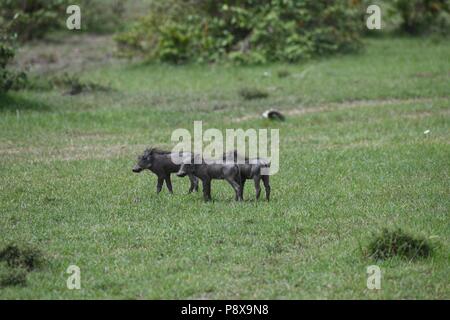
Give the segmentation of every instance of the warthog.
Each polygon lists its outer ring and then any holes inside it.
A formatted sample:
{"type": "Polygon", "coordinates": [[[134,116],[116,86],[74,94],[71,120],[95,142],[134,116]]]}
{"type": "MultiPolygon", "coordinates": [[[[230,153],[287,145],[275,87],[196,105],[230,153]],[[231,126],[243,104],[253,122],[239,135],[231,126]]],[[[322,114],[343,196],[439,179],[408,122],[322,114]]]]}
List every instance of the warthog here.
{"type": "MultiPolygon", "coordinates": [[[[138,173],[145,169],[152,171],[158,177],[157,186],[157,193],[161,192],[164,180],[170,193],[173,193],[170,174],[178,172],[181,166],[182,165],[175,164],[172,160],[172,152],[153,148],[145,150],[143,154],[138,159],[138,163],[133,167],[132,172],[138,173]]],[[[190,185],[189,194],[193,191],[198,191],[198,179],[192,174],[187,174],[190,180],[190,185]]],[[[192,154],[190,153],[184,153],[176,156],[191,158],[192,154]]]]}
{"type": "Polygon", "coordinates": [[[243,164],[238,164],[240,169],[241,177],[241,197],[243,197],[243,192],[246,180],[249,179],[253,179],[254,181],[256,193],[256,199],[258,200],[260,196],[261,191],[260,184],[261,179],[264,185],[266,196],[266,200],[269,201],[270,197],[271,188],[269,182],[269,175],[263,175],[261,171],[262,168],[266,168],[270,167],[270,163],[264,159],[260,159],[256,158],[257,159],[247,159],[248,162],[243,164]]]}
{"type": "Polygon", "coordinates": [[[223,163],[223,161],[215,162],[209,161],[206,163],[204,159],[201,159],[201,163],[198,164],[194,163],[194,157],[191,157],[184,160],[176,176],[182,177],[186,175],[191,174],[195,176],[201,180],[203,185],[203,192],[204,200],[207,201],[211,200],[211,182],[213,179],[226,180],[233,188],[235,192],[235,200],[238,201],[242,200],[241,183],[240,171],[239,166],[234,163],[223,163]]]}
{"type": "Polygon", "coordinates": [[[269,182],[269,175],[262,174],[262,168],[269,168],[270,164],[269,160],[262,158],[251,158],[243,157],[237,153],[237,149],[224,155],[223,161],[231,161],[235,163],[239,166],[241,179],[240,183],[241,185],[241,198],[243,198],[243,194],[246,180],[249,179],[253,179],[254,181],[256,193],[256,199],[258,200],[260,196],[261,191],[260,184],[261,179],[264,185],[266,196],[267,201],[271,200],[270,199],[270,194],[271,188],[269,182]]]}

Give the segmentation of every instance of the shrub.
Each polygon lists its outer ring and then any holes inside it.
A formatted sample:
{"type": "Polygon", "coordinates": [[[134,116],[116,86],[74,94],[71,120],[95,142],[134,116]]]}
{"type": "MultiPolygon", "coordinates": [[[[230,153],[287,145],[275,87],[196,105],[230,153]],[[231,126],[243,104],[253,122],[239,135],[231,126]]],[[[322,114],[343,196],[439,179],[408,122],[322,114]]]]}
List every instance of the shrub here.
{"type": "MultiPolygon", "coordinates": [[[[65,30],[65,24],[67,16],[66,11],[67,6],[74,3],[68,0],[2,0],[0,4],[0,15],[7,21],[15,20],[11,27],[11,31],[17,33],[20,41],[27,41],[32,39],[41,38],[50,31],[57,29],[65,30]]],[[[117,31],[122,24],[125,0],[79,0],[76,4],[80,5],[82,17],[82,30],[97,33],[101,33],[117,31]]]]}
{"type": "Polygon", "coordinates": [[[6,21],[14,21],[11,25],[11,31],[17,33],[19,39],[23,41],[41,37],[48,31],[60,25],[66,19],[62,19],[65,15],[65,8],[66,0],[24,0],[20,1],[16,0],[2,0],[0,7],[0,16],[3,16],[6,21]]]}
{"type": "Polygon", "coordinates": [[[0,251],[0,287],[15,286],[25,286],[27,281],[27,274],[32,271],[42,266],[44,262],[44,255],[40,249],[27,245],[21,245],[14,243],[10,243],[0,251]],[[3,267],[4,264],[7,268],[3,267]]]}
{"type": "Polygon", "coordinates": [[[13,47],[10,45],[11,37],[6,33],[6,29],[0,28],[0,93],[8,91],[12,85],[11,73],[5,69],[7,65],[14,56],[15,52],[13,47]]]}
{"type": "Polygon", "coordinates": [[[10,48],[4,44],[0,44],[0,60],[2,60],[0,63],[0,93],[2,93],[6,92],[12,88],[13,87],[16,76],[16,74],[15,74],[10,71],[6,69],[6,65],[10,58],[9,58],[11,54],[10,52],[10,48]]]}
{"type": "Polygon", "coordinates": [[[107,33],[119,31],[123,24],[123,18],[125,10],[125,4],[127,0],[79,0],[78,3],[80,5],[82,13],[82,30],[91,33],[107,33]]]}
{"type": "Polygon", "coordinates": [[[375,237],[368,246],[370,257],[377,259],[385,259],[397,256],[411,260],[419,258],[428,257],[432,251],[432,247],[425,238],[415,237],[404,232],[403,230],[399,229],[392,231],[384,229],[381,234],[375,237]]]}
{"type": "Polygon", "coordinates": [[[21,86],[26,81],[26,77],[25,73],[21,72],[22,73],[13,72],[7,69],[8,64],[14,57],[15,53],[15,49],[13,45],[15,38],[8,29],[9,25],[0,17],[0,80],[0,93],[8,92],[8,90],[17,88],[21,86]]]}
{"type": "Polygon", "coordinates": [[[5,270],[2,272],[0,272],[0,288],[4,287],[13,286],[25,286],[27,281],[27,271],[21,268],[17,268],[13,269],[9,269],[5,270]]]}
{"type": "Polygon", "coordinates": [[[0,251],[0,261],[4,261],[9,267],[16,268],[22,268],[30,271],[40,266],[43,262],[43,256],[42,252],[38,249],[32,247],[26,246],[20,246],[12,243],[10,244],[0,251]]]}
{"type": "Polygon", "coordinates": [[[71,95],[75,95],[79,94],[83,92],[93,92],[97,91],[101,92],[105,92],[114,91],[111,87],[100,84],[90,81],[82,81],[78,75],[65,73],[61,75],[53,77],[50,81],[50,86],[55,87],[66,89],[66,93],[71,95]]]}
{"type": "Polygon", "coordinates": [[[149,14],[139,20],[125,32],[118,35],[116,39],[120,52],[124,55],[130,56],[141,54],[152,60],[157,60],[178,63],[189,61],[202,62],[212,62],[225,59],[246,63],[258,63],[270,61],[285,61],[294,62],[316,55],[323,55],[338,52],[354,51],[360,47],[359,37],[362,25],[359,13],[360,5],[358,1],[336,0],[306,0],[302,1],[290,0],[227,0],[223,1],[207,0],[170,0],[162,2],[152,2],[149,14]]]}
{"type": "Polygon", "coordinates": [[[402,20],[401,29],[410,34],[419,34],[429,32],[435,32],[448,35],[450,28],[450,0],[394,0],[393,4],[396,11],[397,10],[402,20]]]}

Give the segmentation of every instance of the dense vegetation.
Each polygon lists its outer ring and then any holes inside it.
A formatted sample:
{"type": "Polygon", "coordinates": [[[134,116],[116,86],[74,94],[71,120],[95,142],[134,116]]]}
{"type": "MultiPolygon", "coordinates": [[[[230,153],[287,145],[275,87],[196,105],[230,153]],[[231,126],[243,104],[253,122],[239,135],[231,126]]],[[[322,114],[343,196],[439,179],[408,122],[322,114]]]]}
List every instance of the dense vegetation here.
{"type": "MultiPolygon", "coordinates": [[[[70,1],[66,0],[25,0],[21,1],[13,0],[3,0],[0,4],[0,93],[4,93],[12,89],[19,89],[31,86],[27,81],[26,72],[11,71],[8,65],[14,58],[17,46],[31,40],[42,38],[50,32],[57,30],[64,30],[67,16],[65,10],[70,1]]],[[[96,33],[111,32],[119,30],[122,23],[121,19],[125,1],[82,0],[78,2],[82,9],[83,25],[82,30],[96,33]]]]}
{"type": "Polygon", "coordinates": [[[145,54],[148,58],[177,63],[186,61],[205,62],[217,61],[225,58],[230,60],[243,62],[296,61],[313,56],[339,52],[352,51],[358,48],[361,25],[359,5],[348,5],[346,0],[323,1],[309,0],[302,1],[288,0],[243,0],[239,1],[231,0],[224,1],[202,0],[188,1],[173,0],[162,2],[154,2],[147,16],[144,17],[128,31],[116,38],[123,52],[133,54],[140,52],[145,54]]]}
{"type": "Polygon", "coordinates": [[[7,34],[2,30],[0,30],[0,93],[9,90],[12,84],[11,81],[11,76],[10,72],[6,68],[8,63],[14,56],[14,50],[8,43],[9,40],[7,34]]]}
{"type": "Polygon", "coordinates": [[[401,26],[402,30],[410,34],[420,34],[432,32],[444,35],[448,35],[450,31],[450,0],[394,0],[393,3],[395,9],[401,17],[401,26]]]}
{"type": "MultiPolygon", "coordinates": [[[[367,6],[373,2],[362,0],[335,0],[331,1],[319,0],[266,0],[262,1],[250,0],[229,0],[225,1],[203,0],[172,0],[161,2],[153,2],[147,15],[143,17],[126,32],[118,35],[116,39],[123,55],[145,55],[148,59],[177,63],[190,61],[199,62],[208,62],[226,59],[241,62],[260,63],[277,61],[294,62],[314,56],[320,56],[334,53],[356,51],[360,46],[360,38],[364,31],[363,19],[367,6]]],[[[447,34],[450,27],[449,0],[397,0],[393,2],[377,1],[388,13],[382,17],[387,24],[392,24],[399,18],[397,29],[411,34],[434,33],[447,34]]]]}
{"type": "MultiPolygon", "coordinates": [[[[0,15],[6,21],[11,22],[11,32],[16,33],[21,41],[27,41],[45,36],[49,32],[65,27],[66,17],[67,19],[66,9],[69,4],[74,4],[69,0],[3,0],[0,4],[0,15]]],[[[122,16],[124,12],[124,0],[81,0],[76,3],[80,6],[82,15],[82,31],[101,33],[106,32],[113,32],[119,30],[122,23],[122,16]]]]}
{"type": "Polygon", "coordinates": [[[11,23],[5,22],[1,16],[0,18],[0,93],[6,92],[20,83],[24,82],[26,77],[24,73],[20,72],[15,72],[8,69],[8,65],[14,57],[15,53],[15,47],[14,45],[16,37],[10,30],[11,23]]]}
{"type": "MultiPolygon", "coordinates": [[[[228,0],[221,1],[209,0],[183,0],[149,1],[145,9],[147,13],[135,21],[124,23],[125,1],[82,0],[78,3],[82,9],[82,30],[95,33],[118,32],[128,23],[127,31],[118,34],[115,39],[122,56],[144,56],[148,59],[174,63],[191,62],[213,62],[224,60],[248,63],[260,63],[277,61],[294,62],[313,57],[358,50],[361,46],[361,36],[365,31],[363,21],[366,7],[373,2],[365,0],[228,0]]],[[[17,34],[19,40],[24,41],[42,37],[50,31],[64,27],[66,14],[65,9],[71,1],[65,0],[4,0],[0,5],[0,15],[7,21],[11,21],[11,32],[17,34]]],[[[397,29],[410,34],[417,35],[431,32],[447,36],[450,25],[450,0],[401,0],[387,1],[377,0],[384,10],[383,21],[388,25],[396,25],[397,29]]]]}
{"type": "Polygon", "coordinates": [[[61,25],[64,20],[65,8],[66,0],[24,0],[20,1],[14,0],[3,0],[0,6],[0,14],[4,19],[6,21],[11,22],[10,31],[17,34],[20,40],[25,41],[41,37],[50,30],[51,30],[61,25]]]}

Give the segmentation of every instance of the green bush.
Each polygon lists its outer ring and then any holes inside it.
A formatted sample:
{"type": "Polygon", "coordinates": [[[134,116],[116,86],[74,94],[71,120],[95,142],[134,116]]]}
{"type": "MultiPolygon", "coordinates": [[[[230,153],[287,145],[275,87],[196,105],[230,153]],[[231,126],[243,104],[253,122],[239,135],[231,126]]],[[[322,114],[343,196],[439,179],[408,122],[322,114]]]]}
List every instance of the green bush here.
{"type": "Polygon", "coordinates": [[[401,26],[402,30],[410,34],[418,34],[430,32],[440,33],[445,35],[449,35],[450,25],[450,0],[394,0],[393,2],[394,8],[398,13],[401,16],[402,22],[401,26]]]}
{"type": "Polygon", "coordinates": [[[359,1],[335,0],[306,0],[302,1],[290,0],[227,0],[223,1],[205,0],[169,0],[162,2],[152,2],[150,12],[138,21],[125,32],[120,34],[116,38],[120,52],[127,56],[143,55],[152,60],[180,63],[189,61],[200,62],[212,62],[225,59],[246,63],[261,63],[271,61],[282,61],[295,62],[309,57],[357,50],[360,46],[360,36],[362,25],[359,1]]]}
{"type": "Polygon", "coordinates": [[[90,81],[85,81],[80,79],[79,75],[65,73],[55,77],[51,79],[49,85],[52,87],[62,88],[65,89],[67,94],[74,95],[79,94],[83,92],[109,92],[114,90],[111,87],[90,81]]]}
{"type": "Polygon", "coordinates": [[[5,33],[0,30],[0,69],[4,69],[9,62],[14,56],[15,52],[14,48],[9,43],[10,39],[5,33]]]}
{"type": "Polygon", "coordinates": [[[391,258],[396,256],[410,260],[427,257],[431,255],[432,251],[432,247],[426,239],[414,236],[407,233],[400,229],[393,230],[383,229],[383,231],[370,242],[368,249],[370,256],[375,259],[380,260],[391,258]]]}
{"type": "Polygon", "coordinates": [[[8,287],[13,286],[25,286],[27,282],[27,274],[28,274],[26,270],[22,268],[16,268],[12,269],[0,270],[0,288],[8,287]]]}
{"type": "Polygon", "coordinates": [[[41,38],[50,31],[55,30],[66,30],[65,22],[68,16],[65,9],[71,4],[76,4],[80,6],[81,10],[81,15],[82,31],[97,33],[115,32],[121,27],[125,8],[125,0],[80,0],[74,3],[69,0],[2,0],[0,3],[0,15],[7,21],[14,21],[11,26],[11,31],[17,33],[19,41],[27,41],[32,39],[41,38]]]}
{"type": "Polygon", "coordinates": [[[13,45],[15,38],[8,29],[9,25],[0,17],[0,83],[0,93],[4,93],[11,89],[17,88],[26,81],[26,75],[22,73],[13,72],[7,69],[8,64],[14,57],[15,53],[15,49],[13,45]]]}
{"type": "Polygon", "coordinates": [[[38,249],[27,245],[19,245],[12,243],[0,250],[0,262],[6,262],[7,265],[12,268],[23,268],[29,271],[37,268],[42,265],[44,260],[42,252],[38,249]]]}
{"type": "Polygon", "coordinates": [[[24,41],[41,37],[50,30],[60,25],[65,19],[65,5],[68,0],[2,0],[0,7],[0,15],[7,21],[14,21],[11,25],[11,31],[17,33],[19,40],[24,41]]]}
{"type": "MultiPolygon", "coordinates": [[[[76,4],[80,5],[81,11],[82,29],[80,31],[92,33],[109,33],[118,31],[122,28],[125,9],[125,5],[128,0],[79,0],[76,4]]],[[[66,0],[69,4],[71,2],[66,0]]]]}

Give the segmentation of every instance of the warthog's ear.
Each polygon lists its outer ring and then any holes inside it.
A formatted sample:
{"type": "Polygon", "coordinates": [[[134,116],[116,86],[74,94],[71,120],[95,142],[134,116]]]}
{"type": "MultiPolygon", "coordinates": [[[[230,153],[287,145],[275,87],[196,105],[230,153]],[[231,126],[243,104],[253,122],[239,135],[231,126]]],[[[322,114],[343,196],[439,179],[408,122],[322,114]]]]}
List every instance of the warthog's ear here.
{"type": "Polygon", "coordinates": [[[154,148],[147,148],[144,152],[142,156],[143,159],[149,160],[153,154],[154,152],[154,148]]]}

